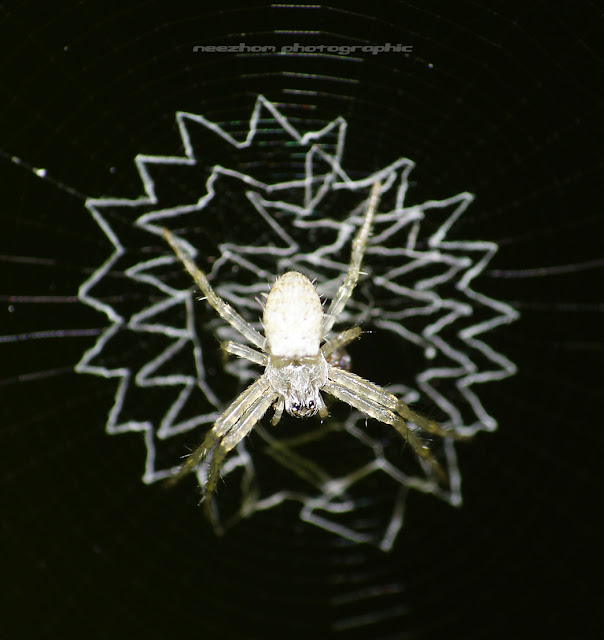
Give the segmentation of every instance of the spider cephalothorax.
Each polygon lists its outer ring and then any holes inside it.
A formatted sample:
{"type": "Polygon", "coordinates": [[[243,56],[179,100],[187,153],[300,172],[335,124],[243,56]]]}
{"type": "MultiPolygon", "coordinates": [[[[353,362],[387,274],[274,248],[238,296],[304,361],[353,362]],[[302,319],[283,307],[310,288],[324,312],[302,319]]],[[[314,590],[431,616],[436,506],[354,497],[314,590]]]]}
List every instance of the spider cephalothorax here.
{"type": "Polygon", "coordinates": [[[459,437],[442,429],[434,422],[414,412],[404,403],[382,388],[329,361],[340,362],[343,348],[361,335],[361,329],[354,327],[327,338],[356,286],[364,253],[379,199],[381,186],[379,182],[373,185],[363,222],[353,242],[350,264],[345,278],[325,314],[315,287],[307,277],[296,271],[287,272],[276,280],[267,298],[263,315],[264,337],[214,292],[205,275],[184,252],[175,236],[165,228],[163,235],[217,313],[256,348],[233,342],[223,343],[222,348],[227,352],[265,367],[264,373],[235,400],[218,419],[201,444],[187,459],[173,480],[178,479],[193,470],[208,454],[212,455],[205,491],[206,514],[211,517],[211,498],[215,490],[224,458],[253,428],[272,405],[276,406],[272,424],[278,424],[284,410],[296,417],[308,417],[318,413],[322,419],[329,415],[321,393],[327,393],[359,410],[369,417],[391,425],[398,431],[441,482],[447,483],[446,474],[423,440],[405,424],[407,420],[426,432],[440,436],[459,437]]]}
{"type": "Polygon", "coordinates": [[[281,397],[279,402],[283,402],[285,410],[290,414],[297,417],[309,417],[319,412],[322,417],[327,417],[327,412],[320,391],[326,383],[328,378],[328,366],[324,355],[320,352],[315,356],[309,356],[297,359],[286,359],[275,356],[270,356],[265,373],[271,386],[281,397]]]}

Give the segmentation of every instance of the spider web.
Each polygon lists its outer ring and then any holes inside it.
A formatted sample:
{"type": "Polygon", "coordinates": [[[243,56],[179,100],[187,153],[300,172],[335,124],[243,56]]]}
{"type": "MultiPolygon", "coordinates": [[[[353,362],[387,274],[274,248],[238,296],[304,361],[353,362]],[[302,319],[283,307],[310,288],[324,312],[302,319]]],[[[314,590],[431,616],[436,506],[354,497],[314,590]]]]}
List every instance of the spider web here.
{"type": "MultiPolygon", "coordinates": [[[[181,156],[138,155],[135,161],[146,194],[136,199],[88,199],[86,206],[115,249],[79,290],[79,300],[105,314],[111,323],[77,365],[77,371],[118,380],[113,406],[107,418],[107,433],[141,432],[147,449],[143,482],[152,483],[172,475],[180,466],[180,456],[201,440],[227,403],[260,371],[245,359],[217,363],[215,335],[222,340],[241,338],[194,298],[190,280],[160,237],[162,226],[175,231],[222,297],[260,331],[258,297],[268,292],[274,277],[289,269],[302,271],[315,281],[320,294],[330,300],[347,269],[351,240],[360,222],[371,185],[381,179],[385,190],[364,261],[365,276],[338,322],[341,327],[357,324],[381,337],[404,358],[418,365],[410,378],[388,388],[408,403],[424,403],[443,425],[467,436],[498,427],[478,397],[479,384],[500,380],[516,373],[514,364],[483,341],[482,335],[517,318],[515,310],[472,289],[472,281],[482,272],[498,248],[493,242],[451,239],[452,229],[474,198],[467,191],[445,199],[408,204],[413,161],[402,157],[373,172],[346,171],[343,162],[348,123],[341,117],[312,129],[303,122],[294,125],[276,105],[259,96],[248,123],[217,123],[191,113],[177,112],[176,120],[185,154],[181,156]],[[270,168],[248,161],[247,152],[270,144],[271,157],[289,158],[291,173],[272,183],[270,168]],[[228,210],[236,200],[238,216],[228,240],[209,247],[207,237],[218,210],[228,210]],[[210,152],[193,144],[201,129],[211,133],[233,162],[207,166],[210,152]],[[134,307],[119,296],[104,295],[114,288],[116,273],[139,292],[134,307]],[[181,187],[169,192],[162,183],[165,173],[182,178],[181,187]],[[258,230],[253,241],[239,239],[239,229],[248,225],[258,230]],[[224,395],[224,370],[232,377],[232,396],[224,395]],[[218,256],[208,268],[206,250],[218,256]]],[[[244,440],[226,461],[221,474],[227,479],[219,494],[220,532],[256,512],[292,501],[300,505],[300,518],[355,542],[368,542],[390,550],[403,523],[405,501],[410,489],[433,494],[453,505],[461,505],[461,477],[453,440],[432,443],[450,478],[449,489],[439,487],[400,442],[398,434],[366,424],[366,418],[357,412],[340,412],[333,406],[334,415],[323,424],[302,421],[276,429],[255,428],[252,446],[244,440]],[[222,500],[227,486],[239,493],[222,500]]],[[[199,484],[205,484],[206,463],[197,469],[199,484]]]]}

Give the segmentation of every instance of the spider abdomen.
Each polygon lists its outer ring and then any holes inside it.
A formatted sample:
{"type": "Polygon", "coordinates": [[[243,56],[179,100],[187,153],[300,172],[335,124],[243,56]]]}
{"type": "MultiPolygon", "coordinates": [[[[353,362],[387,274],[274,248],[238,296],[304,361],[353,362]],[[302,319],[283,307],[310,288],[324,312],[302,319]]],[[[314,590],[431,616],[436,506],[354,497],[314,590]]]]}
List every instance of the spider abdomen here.
{"type": "Polygon", "coordinates": [[[319,352],[322,335],[323,319],[323,311],[320,299],[311,281],[301,273],[292,271],[284,274],[276,280],[267,298],[264,311],[263,321],[269,353],[274,356],[292,359],[316,356],[319,352]]]}

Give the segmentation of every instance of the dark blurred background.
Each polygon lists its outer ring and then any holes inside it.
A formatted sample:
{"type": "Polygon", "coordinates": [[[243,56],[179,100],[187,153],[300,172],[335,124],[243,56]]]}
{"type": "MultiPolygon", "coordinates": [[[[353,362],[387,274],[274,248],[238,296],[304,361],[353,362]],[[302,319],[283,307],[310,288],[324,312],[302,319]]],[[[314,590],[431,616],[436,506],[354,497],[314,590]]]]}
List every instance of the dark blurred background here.
{"type": "Polygon", "coordinates": [[[1,10],[0,101],[1,335],[7,336],[0,345],[0,440],[3,507],[0,636],[8,638],[108,637],[301,638],[594,638],[600,623],[601,460],[604,442],[601,421],[603,225],[601,208],[602,8],[593,3],[429,2],[341,2],[324,5],[221,3],[221,8],[195,3],[5,2],[1,10]],[[112,247],[83,205],[85,196],[135,198],[144,193],[133,159],[138,153],[174,155],[183,153],[173,114],[178,110],[201,114],[215,121],[247,121],[258,93],[286,107],[288,115],[326,123],[341,114],[350,124],[345,166],[368,173],[403,155],[416,161],[414,200],[445,198],[467,189],[478,197],[459,224],[456,238],[495,241],[501,248],[474,288],[519,310],[520,320],[485,336],[486,342],[518,364],[517,376],[481,387],[479,397],[501,427],[459,448],[465,504],[460,510],[418,493],[408,500],[404,529],[391,553],[351,544],[300,521],[296,509],[286,505],[244,521],[223,538],[216,538],[202,519],[193,480],[170,492],[141,483],[145,452],[141,434],[110,437],[103,431],[115,392],[116,381],[75,374],[72,369],[108,321],[76,299],[78,286],[107,259],[112,247]],[[313,55],[193,54],[193,46],[243,43],[251,44],[412,44],[412,54],[313,55]],[[46,179],[39,179],[31,168],[46,168],[46,179]]]}

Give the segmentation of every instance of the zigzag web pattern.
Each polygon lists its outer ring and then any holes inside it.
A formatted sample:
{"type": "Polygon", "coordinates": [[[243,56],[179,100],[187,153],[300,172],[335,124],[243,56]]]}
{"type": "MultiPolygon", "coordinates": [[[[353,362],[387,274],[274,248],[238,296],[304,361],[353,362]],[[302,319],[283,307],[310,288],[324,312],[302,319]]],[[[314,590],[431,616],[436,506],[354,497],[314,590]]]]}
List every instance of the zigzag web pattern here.
{"type": "MultiPolygon", "coordinates": [[[[259,95],[244,134],[234,135],[234,123],[220,124],[190,113],[178,112],[176,118],[185,156],[139,155],[135,160],[146,194],[138,199],[88,199],[86,206],[114,248],[110,256],[79,289],[80,300],[105,314],[111,323],[77,366],[77,371],[117,380],[115,400],[107,421],[107,433],[142,432],[147,449],[143,481],[149,484],[172,474],[181,462],[161,463],[163,449],[194,429],[199,442],[231,397],[222,398],[209,380],[216,377],[204,336],[241,340],[193,297],[191,284],[160,235],[161,227],[171,228],[203,269],[203,256],[197,251],[199,229],[212,224],[218,212],[228,210],[223,194],[233,193],[260,232],[251,243],[226,238],[213,249],[217,258],[206,272],[217,292],[261,331],[258,297],[268,291],[274,278],[288,269],[301,270],[315,280],[320,294],[330,300],[347,269],[351,240],[360,222],[369,189],[376,180],[383,181],[386,193],[377,214],[364,265],[366,274],[339,322],[342,328],[356,324],[390,338],[392,345],[412,350],[423,365],[412,386],[394,385],[387,387],[408,403],[423,401],[440,413],[440,423],[466,435],[498,427],[478,398],[478,385],[514,375],[515,365],[483,342],[482,335],[517,318],[515,310],[472,289],[472,281],[482,272],[498,248],[493,242],[448,240],[449,231],[474,199],[470,192],[413,205],[406,204],[413,162],[405,157],[359,179],[353,179],[342,165],[348,123],[340,117],[316,129],[302,131],[274,104],[259,95]],[[292,164],[291,175],[280,174],[280,182],[267,182],[259,170],[246,173],[216,163],[205,175],[199,196],[182,195],[183,205],[161,204],[158,171],[201,168],[192,140],[201,129],[233,153],[244,154],[270,140],[292,164]],[[138,308],[112,303],[95,291],[108,289],[118,272],[132,290],[141,290],[138,308]],[[142,245],[159,247],[155,255],[124,244],[138,233],[142,245]],[[165,402],[161,411],[140,399],[161,392],[165,402]],[[118,348],[124,339],[145,346],[138,350],[118,348]],[[326,212],[341,211],[341,218],[327,216],[326,212]]],[[[291,500],[301,503],[300,518],[354,542],[368,542],[390,550],[403,523],[405,498],[411,489],[433,494],[454,505],[461,504],[461,478],[453,441],[445,440],[438,452],[450,475],[450,488],[440,488],[402,449],[398,435],[370,429],[361,413],[347,411],[341,420],[303,421],[303,432],[257,425],[253,452],[243,441],[222,468],[229,483],[239,478],[239,495],[232,513],[220,517],[221,530],[258,511],[269,509],[291,500]],[[379,486],[381,518],[368,518],[364,510],[379,486]],[[273,488],[263,469],[277,464],[284,482],[273,488]]],[[[243,385],[260,374],[257,367],[245,360],[230,359],[224,367],[243,385]]],[[[201,465],[196,474],[203,485],[208,467],[201,465]]]]}

